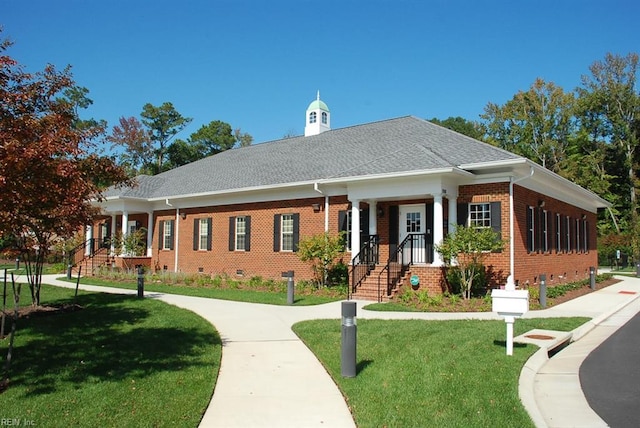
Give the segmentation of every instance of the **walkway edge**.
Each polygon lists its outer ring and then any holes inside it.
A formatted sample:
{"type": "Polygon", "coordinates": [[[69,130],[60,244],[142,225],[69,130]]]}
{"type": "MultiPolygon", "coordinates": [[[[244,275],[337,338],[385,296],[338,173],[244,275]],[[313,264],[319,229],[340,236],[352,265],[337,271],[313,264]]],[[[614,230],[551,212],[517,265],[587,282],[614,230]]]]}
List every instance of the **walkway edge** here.
{"type": "MultiPolygon", "coordinates": [[[[535,378],[539,373],[542,368],[549,360],[547,348],[540,348],[525,363],[520,373],[519,382],[519,396],[522,403],[537,428],[549,428],[535,397],[535,389],[534,391],[535,378]]],[[[594,318],[572,331],[572,335],[571,344],[583,338],[606,320],[640,298],[640,293],[632,298],[616,306],[610,310],[594,318]]]]}

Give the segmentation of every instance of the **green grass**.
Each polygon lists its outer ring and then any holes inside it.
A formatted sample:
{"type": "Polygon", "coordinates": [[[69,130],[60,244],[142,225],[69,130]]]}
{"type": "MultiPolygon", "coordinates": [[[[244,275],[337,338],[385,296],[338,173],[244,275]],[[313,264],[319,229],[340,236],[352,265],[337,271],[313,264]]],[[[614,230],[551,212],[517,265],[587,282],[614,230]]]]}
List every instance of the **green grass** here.
{"type": "MultiPolygon", "coordinates": [[[[80,292],[77,301],[82,310],[51,315],[33,315],[19,320],[8,389],[0,395],[0,417],[32,422],[37,426],[57,427],[78,426],[197,426],[213,393],[221,356],[221,340],[214,328],[204,319],[189,311],[151,299],[140,299],[130,296],[80,292]]],[[[74,290],[43,285],[42,299],[45,304],[70,303],[74,290]]],[[[9,342],[7,338],[0,342],[0,354],[4,360],[9,342]]],[[[27,286],[23,286],[21,300],[26,304],[31,304],[27,286]]]]}
{"type": "MultiPolygon", "coordinates": [[[[145,281],[144,287],[145,291],[218,299],[254,303],[259,303],[277,305],[287,305],[287,293],[276,291],[260,291],[248,289],[222,288],[203,287],[180,285],[172,285],[161,283],[156,283],[145,281]]],[[[340,300],[345,297],[341,295],[329,296],[306,294],[298,294],[294,293],[294,305],[299,306],[305,306],[322,304],[340,300]]],[[[82,284],[113,287],[117,288],[132,289],[137,289],[137,282],[119,281],[111,281],[98,278],[88,277],[82,277],[80,283],[82,284]]],[[[75,283],[75,279],[68,280],[64,278],[59,279],[75,283]]]]}
{"type": "MultiPolygon", "coordinates": [[[[528,358],[537,350],[536,346],[515,344],[513,356],[506,356],[505,345],[506,326],[503,321],[480,321],[476,320],[444,321],[399,320],[393,321],[371,320],[358,320],[357,333],[357,375],[354,379],[341,377],[340,358],[341,325],[338,320],[301,321],[293,329],[319,358],[344,394],[358,427],[532,427],[533,424],[518,398],[518,381],[521,368],[528,358]]],[[[569,331],[586,322],[587,318],[517,320],[513,334],[518,335],[535,328],[569,331]]]]}

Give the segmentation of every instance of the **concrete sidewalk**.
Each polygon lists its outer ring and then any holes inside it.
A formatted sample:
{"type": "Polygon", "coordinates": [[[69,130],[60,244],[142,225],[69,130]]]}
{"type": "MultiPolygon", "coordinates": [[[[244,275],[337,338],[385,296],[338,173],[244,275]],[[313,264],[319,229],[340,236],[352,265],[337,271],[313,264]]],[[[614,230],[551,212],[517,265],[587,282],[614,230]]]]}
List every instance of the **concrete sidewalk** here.
{"type": "MultiPolygon", "coordinates": [[[[354,422],[342,395],[322,365],[292,331],[290,326],[299,321],[313,319],[340,319],[341,302],[309,307],[292,307],[256,304],[147,292],[146,297],[155,298],[193,311],[211,322],[220,333],[223,343],[223,356],[214,395],[201,422],[200,427],[355,427],[354,422]]],[[[585,316],[594,318],[591,322],[573,332],[573,340],[578,340],[549,360],[545,349],[539,351],[525,364],[520,377],[520,399],[538,427],[607,426],[587,405],[577,377],[580,365],[586,355],[624,323],[626,315],[612,316],[640,310],[640,279],[620,277],[622,282],[549,309],[529,312],[526,316],[530,318],[541,317],[585,316]],[[584,424],[576,425],[577,412],[584,418],[584,424]]],[[[371,302],[358,302],[358,319],[416,319],[437,320],[460,319],[502,319],[492,313],[400,313],[367,311],[362,307],[371,302]]],[[[133,290],[80,285],[83,290],[129,294],[136,294],[133,290]]],[[[55,280],[56,276],[44,276],[43,283],[73,288],[73,284],[55,280]]]]}

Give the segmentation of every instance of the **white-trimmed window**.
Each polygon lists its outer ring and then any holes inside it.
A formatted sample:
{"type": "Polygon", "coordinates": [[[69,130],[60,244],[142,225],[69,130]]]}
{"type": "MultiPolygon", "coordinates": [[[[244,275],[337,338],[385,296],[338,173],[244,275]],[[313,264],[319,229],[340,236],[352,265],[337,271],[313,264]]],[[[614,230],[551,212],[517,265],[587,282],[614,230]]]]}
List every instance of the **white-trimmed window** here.
{"type": "Polygon", "coordinates": [[[491,203],[470,203],[469,206],[469,227],[478,228],[486,228],[491,227],[491,203]]]}
{"type": "Polygon", "coordinates": [[[245,251],[246,247],[246,217],[240,216],[235,218],[235,251],[245,251]]]}
{"type": "Polygon", "coordinates": [[[160,249],[165,250],[173,250],[174,232],[174,220],[163,220],[165,221],[160,221],[159,225],[160,249]]]}
{"type": "Polygon", "coordinates": [[[542,246],[541,250],[545,253],[549,252],[550,225],[548,219],[548,212],[544,209],[541,214],[541,223],[542,243],[541,241],[542,246]]]}
{"type": "Polygon", "coordinates": [[[581,244],[581,238],[580,233],[581,235],[580,219],[576,219],[575,223],[576,237],[576,252],[579,253],[582,251],[581,244]]]}
{"type": "Polygon", "coordinates": [[[209,230],[209,219],[205,218],[201,218],[203,219],[199,219],[199,241],[198,250],[208,250],[209,235],[210,231],[209,230]]]}
{"type": "Polygon", "coordinates": [[[316,123],[317,119],[317,113],[315,112],[311,112],[309,115],[309,123],[316,123]]]}
{"type": "Polygon", "coordinates": [[[294,231],[294,219],[292,214],[283,214],[281,217],[281,251],[293,251],[294,231]]]}
{"type": "Polygon", "coordinates": [[[561,218],[561,214],[557,213],[556,214],[556,226],[555,237],[556,243],[555,247],[556,249],[556,253],[561,253],[562,251],[562,240],[561,242],[562,234],[561,229],[562,223],[561,218]]]}
{"type": "Polygon", "coordinates": [[[571,220],[569,216],[568,215],[565,219],[565,249],[568,254],[572,251],[571,244],[571,220]]]}
{"type": "Polygon", "coordinates": [[[324,124],[326,125],[328,121],[328,116],[326,112],[322,112],[321,116],[322,124],[324,124]]]}

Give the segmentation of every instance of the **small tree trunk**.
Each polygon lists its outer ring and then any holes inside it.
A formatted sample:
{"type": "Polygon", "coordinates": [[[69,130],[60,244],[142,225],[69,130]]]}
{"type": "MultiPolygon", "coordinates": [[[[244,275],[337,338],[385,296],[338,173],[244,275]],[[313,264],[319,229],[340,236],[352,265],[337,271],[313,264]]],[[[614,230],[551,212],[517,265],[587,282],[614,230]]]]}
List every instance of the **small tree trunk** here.
{"type": "Polygon", "coordinates": [[[7,388],[8,384],[10,366],[12,358],[13,349],[14,345],[14,341],[17,323],[19,310],[19,304],[21,289],[21,284],[18,285],[16,290],[16,286],[14,277],[12,272],[11,279],[14,296],[15,309],[13,318],[7,355],[5,363],[3,380],[0,386],[0,391],[7,388]]]}

